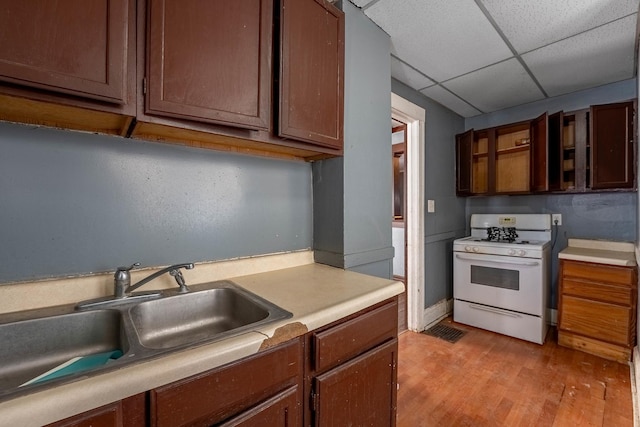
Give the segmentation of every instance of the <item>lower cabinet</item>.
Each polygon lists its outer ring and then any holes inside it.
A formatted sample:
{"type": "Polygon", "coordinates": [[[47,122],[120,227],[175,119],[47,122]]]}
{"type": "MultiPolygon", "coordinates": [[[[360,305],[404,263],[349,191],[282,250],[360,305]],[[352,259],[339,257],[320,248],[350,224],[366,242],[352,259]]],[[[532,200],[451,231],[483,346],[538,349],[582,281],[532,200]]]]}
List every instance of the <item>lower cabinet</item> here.
{"type": "Polygon", "coordinates": [[[560,285],[558,323],[558,341],[560,345],[591,353],[601,357],[626,363],[630,360],[635,343],[636,331],[637,271],[636,267],[624,267],[560,259],[560,285]]]}
{"type": "Polygon", "coordinates": [[[155,427],[206,426],[223,423],[227,425],[263,425],[276,426],[299,425],[300,421],[302,389],[299,385],[303,367],[301,338],[297,338],[281,345],[225,366],[151,390],[149,397],[149,410],[150,425],[155,427]]]}
{"type": "Polygon", "coordinates": [[[393,298],[321,328],[246,358],[54,423],[50,427],[86,426],[103,427],[119,427],[240,426],[246,427],[309,426],[395,426],[396,412],[398,342],[397,337],[397,298],[393,298]]]}
{"type": "Polygon", "coordinates": [[[146,418],[146,393],[142,393],[130,397],[65,419],[48,425],[45,427],[144,427],[147,425],[146,418]]]}
{"type": "Polygon", "coordinates": [[[350,425],[357,426],[395,426],[396,419],[397,371],[397,299],[310,333],[307,337],[308,349],[307,365],[305,371],[305,395],[309,396],[308,404],[305,410],[305,426],[324,426],[350,425]]]}

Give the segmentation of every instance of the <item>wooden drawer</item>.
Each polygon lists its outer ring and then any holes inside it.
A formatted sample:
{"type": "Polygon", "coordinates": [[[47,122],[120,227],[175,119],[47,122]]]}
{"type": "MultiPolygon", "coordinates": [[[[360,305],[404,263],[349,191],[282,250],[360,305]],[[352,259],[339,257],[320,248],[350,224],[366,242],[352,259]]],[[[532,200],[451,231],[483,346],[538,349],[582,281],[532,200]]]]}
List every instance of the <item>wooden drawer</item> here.
{"type": "Polygon", "coordinates": [[[337,365],[374,347],[388,340],[395,338],[397,334],[397,321],[398,315],[397,300],[333,327],[313,334],[312,339],[313,359],[316,371],[321,371],[337,365]]]}
{"type": "Polygon", "coordinates": [[[580,278],[595,282],[605,282],[631,286],[635,285],[635,269],[632,267],[624,267],[574,261],[562,260],[562,275],[565,279],[569,277],[576,278],[580,278]]]}
{"type": "Polygon", "coordinates": [[[239,361],[150,391],[150,417],[152,426],[180,426],[209,425],[218,423],[262,401],[275,395],[284,389],[298,384],[302,376],[303,365],[301,339],[294,339],[282,345],[239,361]]]}
{"type": "Polygon", "coordinates": [[[594,338],[604,341],[629,346],[633,341],[631,335],[630,321],[633,313],[630,307],[623,307],[616,305],[588,300],[571,296],[565,295],[563,299],[562,311],[559,328],[561,330],[572,332],[594,338]]]}
{"type": "Polygon", "coordinates": [[[628,306],[632,306],[632,297],[634,293],[631,287],[598,283],[587,281],[577,280],[570,278],[564,278],[562,282],[562,291],[563,295],[571,295],[616,304],[628,306]]]}

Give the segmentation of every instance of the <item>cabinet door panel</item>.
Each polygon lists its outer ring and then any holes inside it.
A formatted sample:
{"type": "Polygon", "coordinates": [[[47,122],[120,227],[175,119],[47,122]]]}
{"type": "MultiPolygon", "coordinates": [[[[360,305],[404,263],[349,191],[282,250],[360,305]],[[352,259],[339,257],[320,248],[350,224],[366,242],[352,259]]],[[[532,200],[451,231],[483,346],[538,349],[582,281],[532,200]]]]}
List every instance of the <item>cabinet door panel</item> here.
{"type": "Polygon", "coordinates": [[[254,426],[285,427],[289,427],[298,426],[302,424],[300,417],[300,401],[298,396],[299,390],[299,386],[294,386],[272,398],[236,417],[219,425],[222,427],[250,427],[254,426]]]}
{"type": "Polygon", "coordinates": [[[563,119],[564,113],[561,111],[548,116],[548,190],[562,190],[563,163],[563,119]]]}
{"type": "Polygon", "coordinates": [[[530,167],[531,169],[531,191],[538,191],[536,192],[548,191],[549,187],[548,166],[548,130],[547,113],[545,113],[532,121],[530,126],[531,144],[531,155],[530,159],[531,163],[530,167]]]}
{"type": "Polygon", "coordinates": [[[472,150],[474,134],[472,129],[464,133],[456,136],[456,157],[457,161],[456,168],[456,185],[457,195],[462,196],[466,196],[472,194],[472,174],[473,154],[472,150]]]}
{"type": "Polygon", "coordinates": [[[342,148],[343,139],[344,35],[344,13],[322,0],[282,0],[281,19],[281,26],[279,127],[278,132],[281,137],[286,137],[334,148],[342,148]]]}
{"type": "Polygon", "coordinates": [[[121,104],[125,103],[127,95],[126,90],[127,79],[126,66],[128,39],[136,34],[128,34],[128,22],[135,17],[129,16],[129,0],[68,0],[62,1],[40,0],[0,0],[0,55],[0,80],[17,84],[121,104]]]}
{"type": "Polygon", "coordinates": [[[218,423],[267,399],[282,390],[298,384],[303,368],[301,346],[298,338],[282,345],[228,365],[155,389],[150,391],[150,413],[151,425],[159,427],[196,426],[204,426],[218,423]]]}
{"type": "Polygon", "coordinates": [[[604,341],[618,344],[627,345],[630,341],[630,335],[629,322],[631,318],[630,307],[625,307],[578,298],[567,295],[563,295],[563,302],[560,329],[599,339],[604,341]]]}
{"type": "Polygon", "coordinates": [[[315,369],[319,371],[327,369],[340,363],[387,340],[393,339],[397,334],[398,307],[395,301],[324,331],[313,334],[312,346],[315,350],[314,359],[315,369]]]}
{"type": "Polygon", "coordinates": [[[397,376],[396,366],[397,354],[397,338],[392,341],[378,347],[328,372],[317,377],[314,382],[316,395],[315,426],[336,426],[341,425],[389,427],[395,425],[396,411],[396,405],[395,396],[397,376]]]}
{"type": "Polygon", "coordinates": [[[146,394],[142,393],[119,401],[68,418],[48,425],[45,427],[144,427],[146,424],[146,394]]]}
{"type": "Polygon", "coordinates": [[[630,288],[635,282],[635,269],[631,267],[626,267],[609,265],[575,261],[561,260],[564,277],[571,277],[584,279],[589,281],[611,283],[629,286],[630,288]]]}
{"type": "Polygon", "coordinates": [[[592,165],[591,186],[594,189],[621,188],[634,188],[633,126],[633,102],[591,106],[592,165]]]}
{"type": "Polygon", "coordinates": [[[148,4],[148,50],[147,65],[148,93],[146,99],[146,113],[253,129],[268,129],[270,118],[272,68],[271,64],[273,8],[273,0],[245,0],[223,1],[195,0],[150,0],[148,4]]]}
{"type": "Polygon", "coordinates": [[[633,295],[633,291],[631,287],[617,286],[594,282],[578,280],[574,280],[570,278],[564,277],[562,281],[563,289],[563,294],[587,298],[610,303],[628,306],[631,304],[631,299],[633,295]]]}

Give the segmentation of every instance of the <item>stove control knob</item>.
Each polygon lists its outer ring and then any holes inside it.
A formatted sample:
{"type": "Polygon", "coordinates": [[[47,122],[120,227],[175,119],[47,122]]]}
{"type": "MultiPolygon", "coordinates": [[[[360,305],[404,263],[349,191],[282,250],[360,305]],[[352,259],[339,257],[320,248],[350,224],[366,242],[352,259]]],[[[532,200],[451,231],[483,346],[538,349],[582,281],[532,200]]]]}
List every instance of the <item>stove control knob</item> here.
{"type": "Polygon", "coordinates": [[[518,253],[519,256],[525,256],[527,252],[524,250],[519,250],[518,253]]]}
{"type": "Polygon", "coordinates": [[[516,250],[514,249],[509,249],[508,251],[508,255],[513,256],[517,255],[516,254],[516,250]]]}
{"type": "Polygon", "coordinates": [[[472,252],[472,247],[470,246],[465,246],[465,248],[464,248],[466,252],[472,252]]]}
{"type": "Polygon", "coordinates": [[[478,253],[480,250],[478,247],[473,247],[473,252],[478,253]]]}

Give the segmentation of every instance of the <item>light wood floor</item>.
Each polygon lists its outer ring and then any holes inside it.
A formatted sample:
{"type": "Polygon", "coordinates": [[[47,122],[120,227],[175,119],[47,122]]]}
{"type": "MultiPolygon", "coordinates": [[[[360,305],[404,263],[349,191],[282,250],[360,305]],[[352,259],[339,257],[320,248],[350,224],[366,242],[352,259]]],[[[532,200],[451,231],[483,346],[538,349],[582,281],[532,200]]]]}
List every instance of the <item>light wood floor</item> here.
{"type": "Polygon", "coordinates": [[[468,332],[454,345],[441,339],[413,332],[403,332],[399,337],[397,421],[398,427],[439,426],[591,426],[619,427],[633,426],[633,412],[629,366],[559,346],[552,329],[543,346],[455,323],[447,319],[448,324],[468,332]]]}

